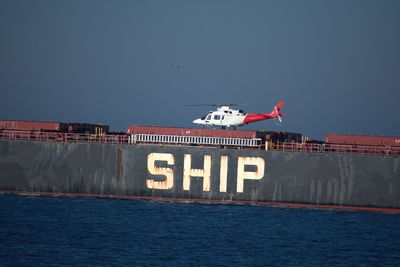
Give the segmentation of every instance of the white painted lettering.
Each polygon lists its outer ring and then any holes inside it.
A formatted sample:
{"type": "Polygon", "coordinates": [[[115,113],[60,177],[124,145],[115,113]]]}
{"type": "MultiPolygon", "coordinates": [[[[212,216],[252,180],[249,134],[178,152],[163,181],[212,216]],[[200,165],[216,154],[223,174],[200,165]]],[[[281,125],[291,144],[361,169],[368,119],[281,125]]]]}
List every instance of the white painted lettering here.
{"type": "Polygon", "coordinates": [[[174,179],[173,169],[164,167],[156,167],[155,164],[156,161],[166,161],[168,165],[174,165],[174,155],[167,153],[149,153],[147,161],[147,167],[150,174],[155,175],[161,175],[165,176],[165,181],[155,181],[150,178],[146,181],[146,186],[150,189],[170,189],[173,187],[174,179]]]}
{"type": "Polygon", "coordinates": [[[211,156],[209,155],[205,155],[204,158],[204,169],[191,169],[191,155],[189,154],[185,154],[184,157],[184,168],[183,185],[183,189],[187,191],[190,190],[190,185],[191,177],[203,177],[203,191],[208,192],[210,191],[211,168],[211,156]]]}
{"type": "Polygon", "coordinates": [[[244,181],[245,179],[254,180],[259,180],[263,178],[264,177],[264,173],[265,163],[264,159],[259,157],[238,157],[237,178],[237,192],[239,193],[243,193],[244,181]],[[245,171],[245,165],[252,165],[257,166],[257,170],[254,172],[245,171]]]}
{"type": "Polygon", "coordinates": [[[226,192],[227,190],[227,181],[228,163],[228,157],[226,156],[221,156],[220,163],[220,186],[219,188],[220,192],[226,192]]]}

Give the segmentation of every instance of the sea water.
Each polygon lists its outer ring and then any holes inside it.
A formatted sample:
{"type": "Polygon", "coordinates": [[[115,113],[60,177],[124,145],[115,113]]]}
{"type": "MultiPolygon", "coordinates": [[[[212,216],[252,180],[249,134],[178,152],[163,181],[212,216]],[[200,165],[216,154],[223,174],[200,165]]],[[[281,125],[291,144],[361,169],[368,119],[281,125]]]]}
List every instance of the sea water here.
{"type": "Polygon", "coordinates": [[[400,266],[400,215],[394,215],[377,213],[268,207],[263,206],[214,204],[188,204],[150,201],[108,199],[77,197],[33,197],[9,195],[0,195],[0,266],[7,266],[333,266],[337,265],[360,266],[400,266]]]}

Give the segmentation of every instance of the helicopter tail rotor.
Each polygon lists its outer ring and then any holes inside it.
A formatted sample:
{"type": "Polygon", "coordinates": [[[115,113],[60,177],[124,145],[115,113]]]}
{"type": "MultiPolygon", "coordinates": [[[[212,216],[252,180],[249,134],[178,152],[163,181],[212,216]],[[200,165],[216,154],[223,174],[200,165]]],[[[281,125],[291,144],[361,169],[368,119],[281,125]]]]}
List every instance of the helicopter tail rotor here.
{"type": "Polygon", "coordinates": [[[279,121],[279,123],[282,123],[282,117],[285,116],[286,116],[286,114],[282,114],[281,115],[280,110],[284,104],[283,100],[282,102],[281,100],[274,108],[272,112],[271,111],[271,115],[279,121]]]}

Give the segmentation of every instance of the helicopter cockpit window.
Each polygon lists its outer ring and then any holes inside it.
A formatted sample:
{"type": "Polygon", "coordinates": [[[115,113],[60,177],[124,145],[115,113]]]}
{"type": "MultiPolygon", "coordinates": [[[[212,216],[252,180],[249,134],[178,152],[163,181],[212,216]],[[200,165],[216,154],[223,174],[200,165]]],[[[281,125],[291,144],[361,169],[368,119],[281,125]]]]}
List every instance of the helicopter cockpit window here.
{"type": "Polygon", "coordinates": [[[220,120],[220,115],[214,115],[214,120],[220,120]]]}
{"type": "Polygon", "coordinates": [[[206,120],[210,120],[211,119],[211,115],[207,115],[206,120]]]}
{"type": "Polygon", "coordinates": [[[205,120],[207,115],[205,115],[201,117],[201,120],[205,120]]]}
{"type": "Polygon", "coordinates": [[[226,111],[225,109],[224,113],[228,113],[227,109],[226,111]]]}

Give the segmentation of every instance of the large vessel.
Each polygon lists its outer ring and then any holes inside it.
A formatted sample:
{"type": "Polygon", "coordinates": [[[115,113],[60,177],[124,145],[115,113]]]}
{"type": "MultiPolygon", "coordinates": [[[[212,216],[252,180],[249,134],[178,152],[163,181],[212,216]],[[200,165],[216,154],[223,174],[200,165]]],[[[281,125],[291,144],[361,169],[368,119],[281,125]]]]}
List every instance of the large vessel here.
{"type": "Polygon", "coordinates": [[[275,205],[377,210],[400,214],[400,138],[329,134],[325,141],[309,141],[300,134],[283,132],[223,130],[145,126],[128,126],[126,133],[111,133],[108,126],[99,124],[17,121],[0,121],[0,191],[4,193],[67,195],[79,195],[126,198],[137,198],[176,201],[268,204],[275,205]]]}

